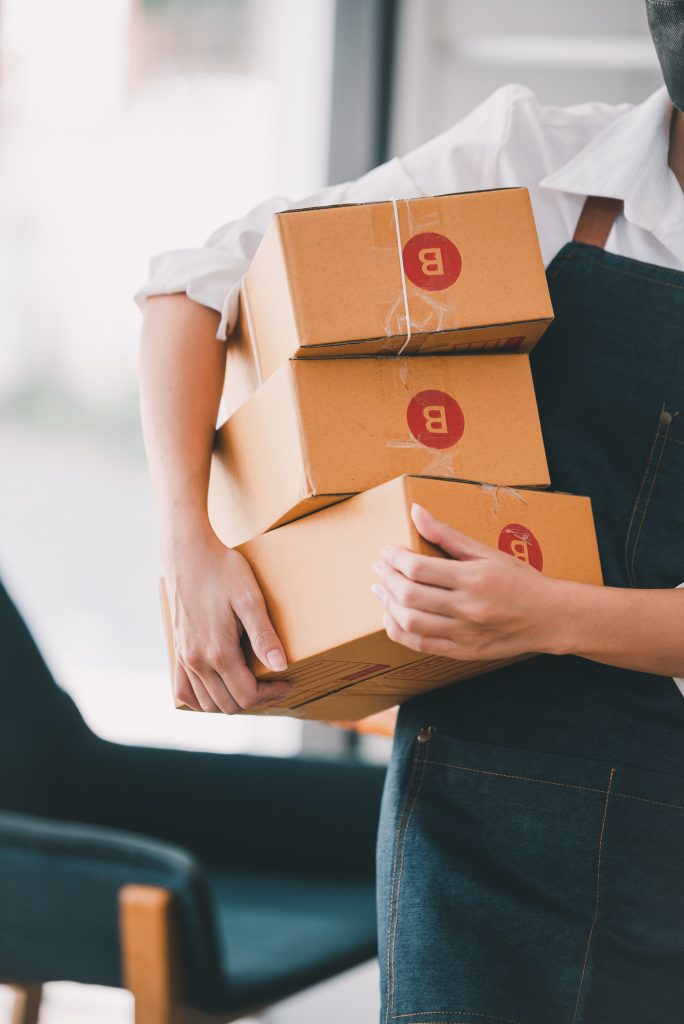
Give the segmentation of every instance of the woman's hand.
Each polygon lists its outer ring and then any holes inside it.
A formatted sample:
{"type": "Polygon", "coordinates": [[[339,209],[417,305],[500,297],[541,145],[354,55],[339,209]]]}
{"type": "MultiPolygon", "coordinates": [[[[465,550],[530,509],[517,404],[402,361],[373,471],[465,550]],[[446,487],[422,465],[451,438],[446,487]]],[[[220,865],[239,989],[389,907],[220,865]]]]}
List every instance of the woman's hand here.
{"type": "Polygon", "coordinates": [[[265,603],[250,566],[241,554],[223,545],[208,525],[195,530],[183,529],[179,543],[164,545],[163,557],[165,577],[176,642],[177,658],[174,681],[174,695],[193,710],[231,714],[263,704],[291,692],[292,686],[288,681],[257,681],[247,666],[240,643],[241,634],[246,633],[257,657],[271,670],[281,671],[287,668],[285,653],[267,614],[265,603]]]}
{"type": "Polygon", "coordinates": [[[545,576],[523,561],[480,542],[448,526],[415,503],[410,512],[420,535],[450,555],[450,559],[416,554],[404,548],[391,546],[380,549],[382,559],[371,566],[381,582],[371,588],[385,608],[383,620],[389,638],[416,651],[461,660],[499,659],[531,653],[557,653],[559,612],[562,594],[561,581],[545,576]]]}

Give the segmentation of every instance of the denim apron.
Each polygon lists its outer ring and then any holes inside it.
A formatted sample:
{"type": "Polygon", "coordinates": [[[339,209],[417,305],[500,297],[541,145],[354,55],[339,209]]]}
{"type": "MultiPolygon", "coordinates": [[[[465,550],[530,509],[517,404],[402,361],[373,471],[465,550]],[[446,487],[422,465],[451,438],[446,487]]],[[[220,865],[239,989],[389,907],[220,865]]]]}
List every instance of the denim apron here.
{"type": "MultiPolygon", "coordinates": [[[[383,797],[377,850],[379,953],[382,987],[381,1024],[682,1024],[684,1020],[684,698],[671,678],[614,668],[572,656],[540,656],[417,697],[401,707],[383,797]]],[[[684,581],[684,274],[604,252],[603,246],[620,206],[615,200],[587,200],[574,239],[559,252],[546,271],[557,319],[530,356],[554,490],[591,495],[605,583],[617,587],[670,588],[684,581]]]]}

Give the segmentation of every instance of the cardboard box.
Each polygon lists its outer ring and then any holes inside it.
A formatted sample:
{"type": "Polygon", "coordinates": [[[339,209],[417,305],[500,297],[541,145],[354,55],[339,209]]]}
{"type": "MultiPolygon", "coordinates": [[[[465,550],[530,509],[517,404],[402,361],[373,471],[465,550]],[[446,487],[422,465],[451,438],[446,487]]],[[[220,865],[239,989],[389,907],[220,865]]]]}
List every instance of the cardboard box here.
{"type": "Polygon", "coordinates": [[[245,313],[242,288],[238,300],[238,314],[236,324],[227,341],[226,350],[226,367],[218,419],[220,425],[255,392],[261,382],[258,373],[253,340],[250,334],[245,313]]]}
{"type": "Polygon", "coordinates": [[[382,736],[391,738],[396,730],[398,707],[395,706],[375,713],[365,718],[354,721],[331,721],[327,724],[333,727],[356,733],[360,735],[382,736]]]}
{"type": "MultiPolygon", "coordinates": [[[[515,659],[493,662],[464,662],[420,654],[391,641],[382,627],[382,609],[369,588],[376,579],[370,567],[382,544],[400,544],[420,553],[439,554],[419,536],[409,516],[411,503],[416,500],[444,521],[484,542],[523,559],[550,576],[601,585],[602,576],[589,498],[549,492],[500,488],[413,476],[403,476],[245,543],[240,549],[252,566],[289,660],[288,670],[273,674],[248,651],[248,663],[258,678],[289,678],[296,689],[278,704],[245,712],[343,721],[358,720],[428,690],[485,672],[515,659]]],[[[167,607],[165,614],[170,663],[173,670],[173,640],[167,607]]]]}
{"type": "Polygon", "coordinates": [[[228,419],[217,435],[210,479],[209,515],[216,533],[228,547],[405,473],[479,481],[514,486],[547,487],[550,483],[528,355],[520,354],[503,359],[496,356],[455,356],[371,357],[360,359],[289,360],[228,419]]]}
{"type": "Polygon", "coordinates": [[[554,318],[528,192],[522,187],[391,201],[290,210],[275,214],[243,280],[243,304],[259,361],[258,379],[264,380],[290,357],[331,356],[484,350],[529,351],[554,318]]]}

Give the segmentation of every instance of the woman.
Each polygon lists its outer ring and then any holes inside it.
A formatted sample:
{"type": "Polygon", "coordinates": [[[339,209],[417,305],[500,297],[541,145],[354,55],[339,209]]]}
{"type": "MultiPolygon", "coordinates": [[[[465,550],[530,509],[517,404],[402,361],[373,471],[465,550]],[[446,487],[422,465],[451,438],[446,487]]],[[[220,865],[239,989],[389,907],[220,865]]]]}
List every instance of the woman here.
{"type": "Polygon", "coordinates": [[[163,558],[178,634],[177,696],[198,710],[231,712],[280,695],[286,683],[255,683],[240,654],[239,635],[243,627],[262,661],[277,670],[287,664],[247,563],[215,539],[205,514],[209,456],[225,364],[224,340],[235,323],[238,284],[272,213],[285,208],[517,185],[530,189],[557,320],[531,355],[553,488],[592,496],[606,588],[556,581],[443,525],[419,507],[413,513],[419,532],[452,555],[449,561],[383,548],[375,565],[388,635],[413,649],[460,658],[501,657],[531,652],[539,656],[411,700],[400,711],[384,795],[378,843],[378,905],[383,1024],[676,1024],[684,1008],[684,697],[672,679],[684,672],[684,529],[684,0],[646,0],[651,28],[667,84],[640,106],[591,104],[565,109],[541,108],[530,91],[516,85],[500,90],[462,122],[403,158],[392,160],[356,181],[329,188],[295,203],[273,199],[215,233],[203,249],[165,254],[153,261],[149,283],[136,296],[146,300],[141,362],[143,424],[152,476],[161,513],[163,558]]]}

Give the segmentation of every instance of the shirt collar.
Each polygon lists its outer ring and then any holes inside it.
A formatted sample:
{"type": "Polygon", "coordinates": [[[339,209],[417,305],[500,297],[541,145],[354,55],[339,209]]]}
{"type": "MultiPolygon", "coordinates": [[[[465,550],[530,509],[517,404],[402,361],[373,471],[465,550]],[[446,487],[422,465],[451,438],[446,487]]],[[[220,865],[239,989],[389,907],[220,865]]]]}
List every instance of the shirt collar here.
{"type": "Polygon", "coordinates": [[[676,220],[684,215],[684,195],[668,165],[669,135],[672,105],[666,89],[662,87],[642,103],[631,108],[606,127],[566,164],[542,180],[540,187],[583,195],[592,195],[623,199],[625,218],[642,228],[653,231],[666,204],[676,203],[676,220]]]}

